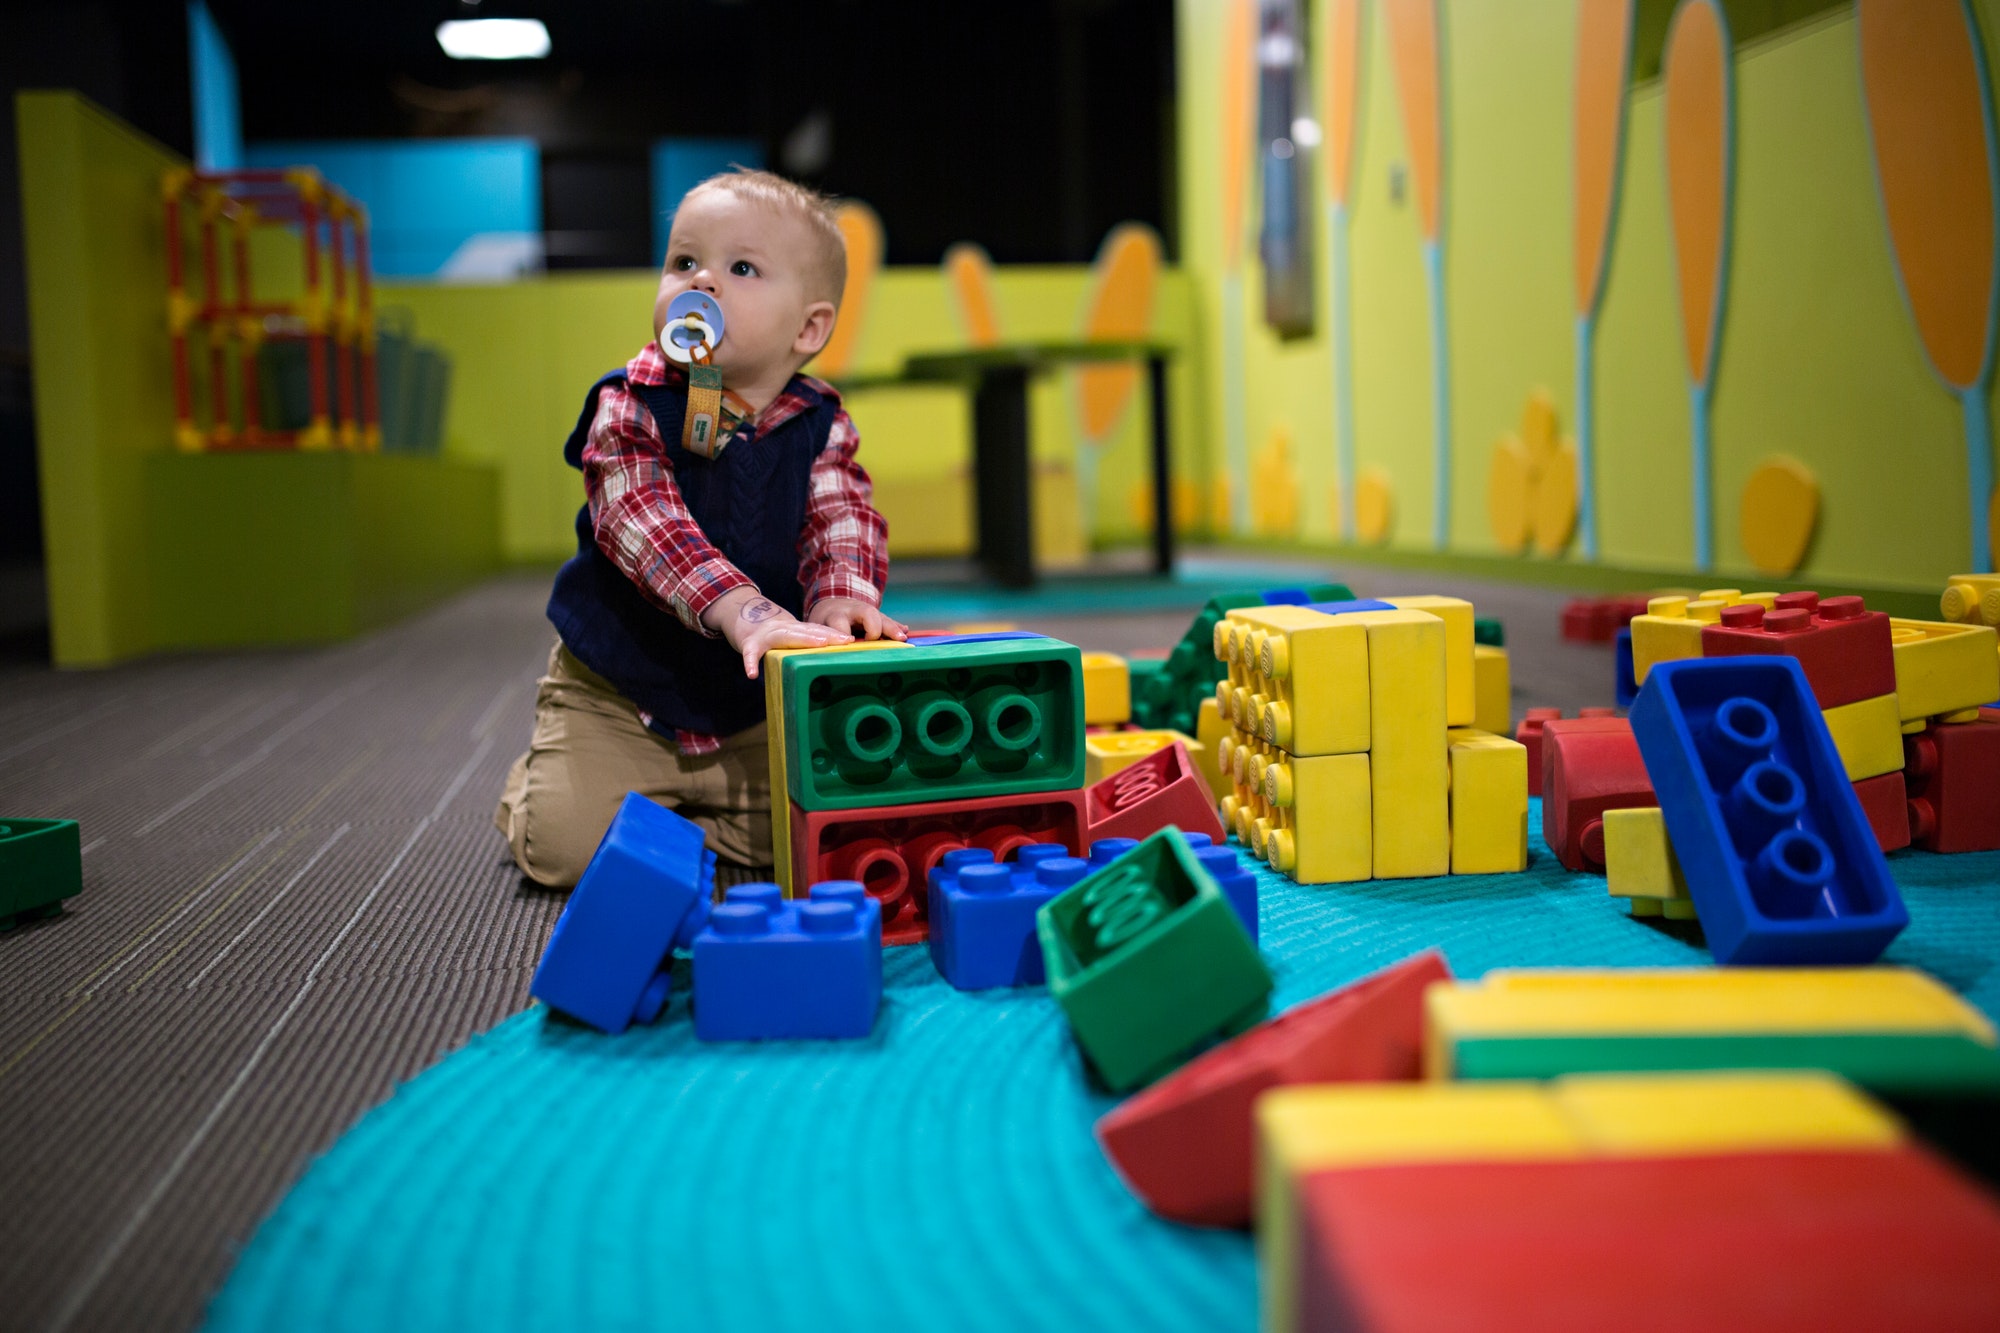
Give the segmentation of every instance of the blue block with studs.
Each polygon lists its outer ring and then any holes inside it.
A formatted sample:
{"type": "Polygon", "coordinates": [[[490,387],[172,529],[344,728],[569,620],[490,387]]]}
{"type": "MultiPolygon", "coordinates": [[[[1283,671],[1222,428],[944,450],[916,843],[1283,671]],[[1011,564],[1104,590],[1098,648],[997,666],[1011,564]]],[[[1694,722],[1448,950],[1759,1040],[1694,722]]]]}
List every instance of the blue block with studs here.
{"type": "Polygon", "coordinates": [[[1020,848],[1011,864],[969,856],[954,862],[950,853],[931,876],[929,949],[939,973],[957,990],[971,990],[1038,985],[1045,980],[1044,963],[1036,931],[1036,913],[1042,905],[1090,873],[1093,867],[1058,844],[1034,844],[1020,848]]]}
{"type": "Polygon", "coordinates": [[[786,900],[777,884],[747,884],[730,889],[693,943],[694,1019],[697,1038],[704,1041],[866,1038],[872,1031],[883,991],[881,908],[858,881],[828,881],[812,886],[807,900],[786,900]]]}
{"type": "Polygon", "coordinates": [[[1254,943],[1259,941],[1258,896],[1256,875],[1244,865],[1236,850],[1225,846],[1215,846],[1203,835],[1184,835],[1195,851],[1195,860],[1213,877],[1254,943]],[[1194,839],[1202,836],[1205,845],[1195,846],[1194,839]]]}
{"type": "Polygon", "coordinates": [[[634,792],[625,798],[556,925],[531,983],[530,994],[556,1011],[608,1033],[621,1032],[634,1021],[649,1023],[659,1016],[669,997],[671,951],[688,948],[706,921],[714,884],[715,860],[698,825],[634,792]]]}

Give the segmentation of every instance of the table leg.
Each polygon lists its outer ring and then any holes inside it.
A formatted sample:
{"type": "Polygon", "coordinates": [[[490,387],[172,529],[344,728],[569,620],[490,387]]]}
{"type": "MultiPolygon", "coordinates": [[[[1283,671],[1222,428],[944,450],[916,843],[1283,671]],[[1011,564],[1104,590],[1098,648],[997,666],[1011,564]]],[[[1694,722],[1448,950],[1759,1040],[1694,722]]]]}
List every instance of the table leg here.
{"type": "Polygon", "coordinates": [[[975,393],[974,410],[976,508],[979,559],[989,577],[1004,587],[1025,588],[1035,583],[1032,537],[1028,426],[1028,369],[1019,365],[984,368],[975,393]]]}
{"type": "Polygon", "coordinates": [[[1174,570],[1173,496],[1166,357],[1148,357],[1150,392],[1154,543],[1154,573],[1171,577],[1174,570]]]}

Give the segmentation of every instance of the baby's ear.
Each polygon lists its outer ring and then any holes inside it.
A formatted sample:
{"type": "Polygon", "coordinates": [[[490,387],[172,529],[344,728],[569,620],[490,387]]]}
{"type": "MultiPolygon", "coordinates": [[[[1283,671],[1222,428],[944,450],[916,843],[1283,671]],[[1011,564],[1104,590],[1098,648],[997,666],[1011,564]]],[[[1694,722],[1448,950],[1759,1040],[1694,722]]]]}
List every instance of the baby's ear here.
{"type": "Polygon", "coordinates": [[[794,352],[810,357],[821,351],[829,340],[835,324],[837,309],[832,302],[820,301],[812,303],[806,308],[805,317],[794,343],[794,352]]]}

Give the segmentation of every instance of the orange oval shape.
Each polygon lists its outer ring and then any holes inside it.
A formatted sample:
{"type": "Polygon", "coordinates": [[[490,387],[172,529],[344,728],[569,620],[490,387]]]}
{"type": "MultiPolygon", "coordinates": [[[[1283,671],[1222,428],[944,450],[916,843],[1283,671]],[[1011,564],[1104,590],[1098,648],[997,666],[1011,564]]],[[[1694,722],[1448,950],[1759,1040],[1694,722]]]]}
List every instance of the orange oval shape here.
{"type": "Polygon", "coordinates": [[[1928,357],[1943,380],[1961,392],[1983,379],[1990,360],[1995,281],[1995,186],[1989,154],[1994,134],[1990,91],[1984,84],[1975,44],[1979,39],[1961,0],[1858,0],[1857,21],[1861,71],[1879,193],[1902,286],[1928,357]]]}
{"type": "Polygon", "coordinates": [[[835,217],[846,247],[847,277],[840,313],[829,341],[813,361],[812,372],[822,378],[833,379],[847,373],[858,345],[874,280],[880,267],[885,240],[881,221],[872,208],[857,200],[844,200],[837,207],[835,217]]]}
{"type": "Polygon", "coordinates": [[[991,347],[1001,341],[990,258],[981,246],[968,242],[961,242],[948,249],[943,259],[946,278],[969,343],[972,347],[991,347]]]}
{"type": "Polygon", "coordinates": [[[1241,261],[1244,226],[1243,208],[1249,152],[1252,138],[1251,115],[1252,34],[1255,15],[1251,0],[1230,0],[1224,15],[1224,59],[1217,119],[1222,139],[1222,176],[1219,193],[1222,210],[1222,237],[1225,269],[1233,272],[1241,261]]]}
{"type": "Polygon", "coordinates": [[[1713,371],[1726,261],[1731,162],[1731,82],[1730,45],[1723,15],[1713,0],[1683,0],[1674,16],[1667,41],[1664,70],[1667,181],[1684,344],[1690,378],[1705,385],[1713,371]]]}
{"type": "MultiPolygon", "coordinates": [[[[1086,311],[1082,336],[1089,341],[1138,341],[1151,334],[1162,247],[1153,230],[1139,223],[1123,223],[1113,229],[1104,240],[1094,264],[1094,286],[1086,311]]],[[[1083,436],[1092,443],[1102,442],[1116,425],[1139,383],[1140,367],[1132,362],[1085,365],[1078,369],[1078,387],[1083,436]]]]}
{"type": "Polygon", "coordinates": [[[1604,280],[1619,178],[1632,32],[1633,0],[1579,0],[1573,135],[1573,225],[1575,310],[1580,317],[1594,312],[1604,280]]]}
{"type": "Polygon", "coordinates": [[[1329,193],[1336,204],[1346,205],[1350,188],[1358,115],[1361,50],[1361,0],[1327,0],[1326,19],[1323,128],[1329,193]]]}
{"type": "Polygon", "coordinates": [[[1436,0],[1383,0],[1413,180],[1424,238],[1434,243],[1438,240],[1442,200],[1442,133],[1439,97],[1439,71],[1436,0]]]}

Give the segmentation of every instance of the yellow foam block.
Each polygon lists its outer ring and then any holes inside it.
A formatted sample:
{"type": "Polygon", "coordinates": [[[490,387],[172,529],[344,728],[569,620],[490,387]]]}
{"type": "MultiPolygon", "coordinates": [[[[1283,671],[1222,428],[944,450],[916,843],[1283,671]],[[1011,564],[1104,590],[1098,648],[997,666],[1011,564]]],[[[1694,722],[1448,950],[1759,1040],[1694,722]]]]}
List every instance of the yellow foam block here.
{"type": "Polygon", "coordinates": [[[1263,764],[1264,827],[1259,829],[1253,819],[1253,840],[1261,841],[1263,858],[1300,884],[1367,880],[1373,871],[1370,756],[1365,753],[1303,757],[1280,755],[1263,764]]]}
{"type": "Polygon", "coordinates": [[[1903,1143],[1905,1133],[1895,1117],[1841,1079],[1814,1071],[1768,1073],[1698,1073],[1655,1075],[1573,1075],[1542,1083],[1443,1084],[1369,1083],[1298,1085],[1271,1090],[1255,1101],[1257,1144],[1257,1241],[1264,1328],[1289,1331],[1297,1326],[1298,1192],[1302,1181],[1320,1172],[1387,1165],[1466,1161],[1555,1161],[1610,1157],[1708,1155],[1796,1150],[1883,1151],[1903,1143]]]}
{"type": "Polygon", "coordinates": [[[1292,754],[1316,755],[1360,752],[1370,747],[1367,631],[1346,616],[1329,615],[1297,606],[1277,605],[1237,609],[1227,615],[1232,632],[1225,645],[1233,655],[1232,669],[1243,672],[1248,692],[1237,724],[1292,754]]]}
{"type": "Polygon", "coordinates": [[[1930,717],[1952,713],[2000,699],[2000,635],[1991,627],[1977,623],[1957,624],[1891,618],[1891,626],[1898,712],[1902,721],[1913,723],[1930,717]]]}
{"type": "Polygon", "coordinates": [[[1510,738],[1471,728],[1454,728],[1447,731],[1450,792],[1450,871],[1455,874],[1511,873],[1525,870],[1527,855],[1527,748],[1510,738]]]}
{"type": "Polygon", "coordinates": [[[1511,680],[1508,654],[1504,648],[1476,643],[1473,650],[1473,662],[1475,689],[1475,713],[1473,726],[1480,730],[1502,735],[1512,735],[1514,728],[1511,713],[1511,680]]]}
{"type": "MultiPolygon", "coordinates": [[[[1685,879],[1671,846],[1660,807],[1636,807],[1604,811],[1602,822],[1608,891],[1612,896],[1659,901],[1690,900],[1685,879]]],[[[1655,904],[1649,912],[1634,901],[1634,915],[1658,915],[1662,910],[1655,904]]]]}
{"type": "Polygon", "coordinates": [[[1349,613],[1338,618],[1367,629],[1369,656],[1370,763],[1374,874],[1377,879],[1445,875],[1451,866],[1445,710],[1444,621],[1425,611],[1400,609],[1349,613]]]}
{"type": "Polygon", "coordinates": [[[1584,1036],[1636,1033],[1671,1035],[1930,1032],[1965,1036],[1988,1046],[1996,1045],[1995,1029],[1983,1014],[1929,976],[1910,969],[1878,968],[1775,968],[1494,971],[1475,984],[1435,984],[1426,991],[1426,1071],[1435,1078],[1450,1073],[1449,1052],[1457,1042],[1503,1036],[1584,1036]]]}
{"type": "Polygon", "coordinates": [[[1889,694],[1822,711],[1829,731],[1850,781],[1857,781],[1899,770],[1905,765],[1897,694],[1889,694]]]}
{"type": "Polygon", "coordinates": [[[1653,663],[1701,656],[1700,630],[1704,623],[1718,623],[1724,600],[1705,596],[1693,601],[1676,595],[1651,598],[1646,615],[1635,617],[1630,623],[1635,680],[1642,684],[1653,663]]]}
{"type": "Polygon", "coordinates": [[[1086,783],[1093,784],[1178,741],[1187,744],[1192,757],[1197,742],[1183,733],[1169,729],[1090,733],[1085,737],[1086,783]]]}
{"type": "Polygon", "coordinates": [[[1216,699],[1211,698],[1203,700],[1197,715],[1196,745],[1190,748],[1190,756],[1206,781],[1211,796],[1218,800],[1229,792],[1230,784],[1224,776],[1218,761],[1218,746],[1231,729],[1219,709],[1216,699]]]}
{"type": "Polygon", "coordinates": [[[1121,725],[1131,720],[1131,700],[1129,667],[1126,659],[1114,654],[1099,652],[1085,652],[1081,655],[1086,725],[1121,725]]]}
{"type": "Polygon", "coordinates": [[[790,717],[783,698],[782,663],[787,656],[807,652],[845,652],[903,648],[907,645],[899,641],[886,639],[851,643],[811,649],[772,649],[764,656],[760,668],[765,687],[768,745],[767,753],[771,784],[774,880],[791,896],[795,891],[791,881],[792,855],[790,832],[788,777],[786,755],[786,723],[790,717]]]}
{"type": "Polygon", "coordinates": [[[1940,600],[1941,613],[1945,621],[2000,626],[2000,573],[1952,575],[1940,600]]]}
{"type": "Polygon", "coordinates": [[[1477,725],[1477,695],[1473,603],[1459,598],[1434,595],[1414,595],[1380,599],[1400,609],[1421,610],[1437,616],[1445,623],[1446,718],[1449,726],[1468,727],[1477,725]]]}

